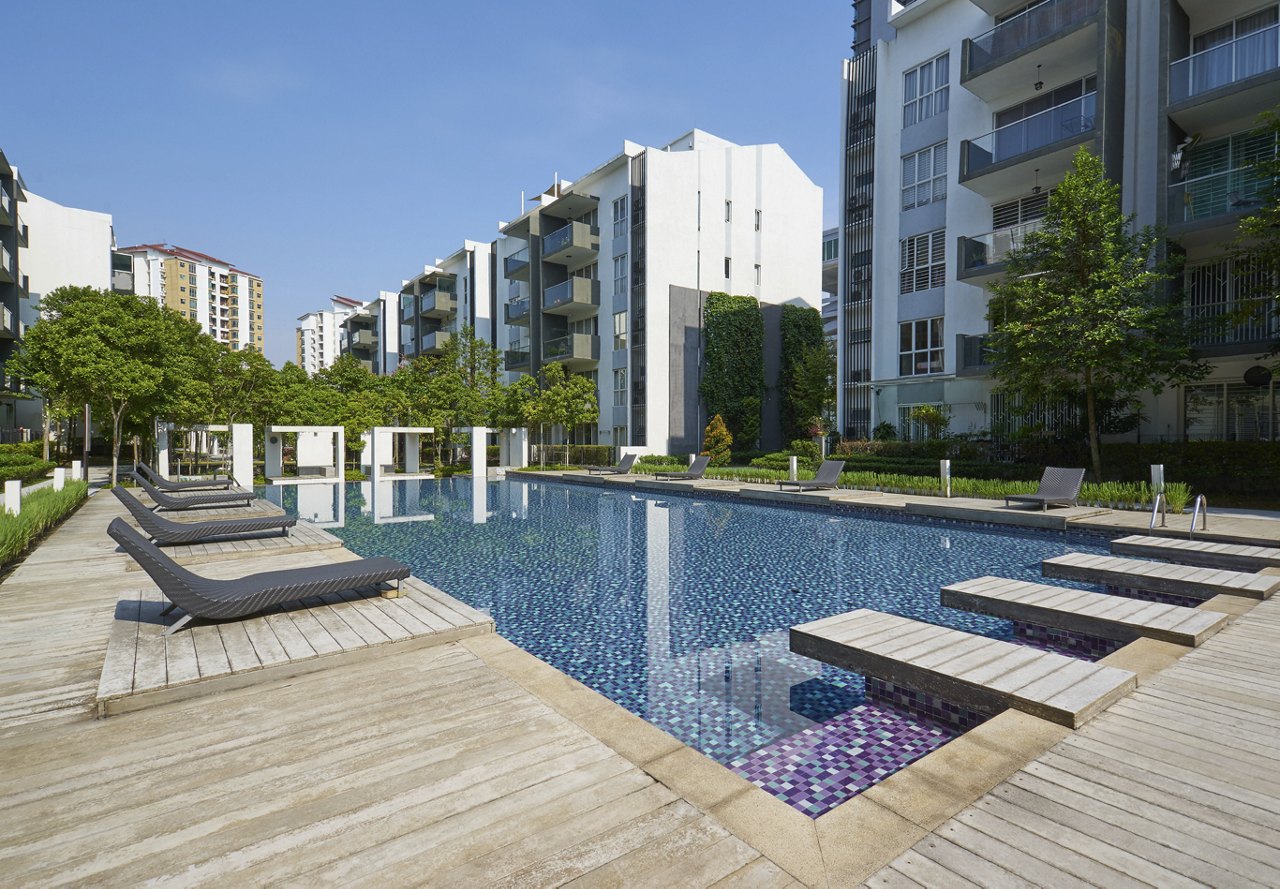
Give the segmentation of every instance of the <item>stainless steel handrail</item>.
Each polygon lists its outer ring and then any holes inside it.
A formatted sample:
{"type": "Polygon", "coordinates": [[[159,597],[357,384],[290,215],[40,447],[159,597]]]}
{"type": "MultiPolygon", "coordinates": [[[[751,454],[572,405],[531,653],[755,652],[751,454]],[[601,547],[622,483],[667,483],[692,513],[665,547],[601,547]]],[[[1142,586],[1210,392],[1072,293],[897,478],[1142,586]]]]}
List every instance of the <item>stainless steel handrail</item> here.
{"type": "Polygon", "coordinates": [[[1152,513],[1149,525],[1149,530],[1153,530],[1156,526],[1156,519],[1157,511],[1159,511],[1161,518],[1160,526],[1165,527],[1167,523],[1167,501],[1163,492],[1157,494],[1153,506],[1152,513]]]}
{"type": "Polygon", "coordinates": [[[1188,535],[1190,540],[1194,533],[1196,519],[1198,515],[1201,519],[1201,531],[1207,530],[1207,515],[1208,507],[1205,495],[1199,494],[1195,498],[1191,520],[1188,535]],[[1202,505],[1204,509],[1204,513],[1200,513],[1202,505]]]}

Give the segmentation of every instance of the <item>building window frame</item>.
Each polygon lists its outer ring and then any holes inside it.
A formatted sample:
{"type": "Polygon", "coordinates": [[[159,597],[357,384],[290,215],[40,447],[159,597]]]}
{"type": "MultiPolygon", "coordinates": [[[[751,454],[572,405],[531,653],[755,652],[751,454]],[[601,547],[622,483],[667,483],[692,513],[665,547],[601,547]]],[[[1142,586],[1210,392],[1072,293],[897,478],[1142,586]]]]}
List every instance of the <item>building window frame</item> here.
{"type": "Polygon", "coordinates": [[[945,315],[899,322],[899,377],[935,375],[943,372],[945,356],[944,338],[945,315]]]}
{"type": "Polygon", "coordinates": [[[903,129],[939,114],[943,114],[949,109],[949,81],[950,69],[949,50],[903,73],[903,129]]]}
{"type": "Polygon", "coordinates": [[[627,311],[613,313],[613,348],[615,351],[627,348],[627,311]]]}
{"type": "Polygon", "coordinates": [[[903,211],[935,202],[945,201],[947,196],[947,142],[943,141],[902,157],[901,205],[903,211]]]}
{"type": "Polygon", "coordinates": [[[945,228],[905,238],[900,241],[900,294],[904,295],[945,286],[946,273],[945,228]]]}
{"type": "Polygon", "coordinates": [[[629,218],[628,213],[628,196],[625,195],[613,200],[613,235],[615,239],[627,235],[629,218]]]}

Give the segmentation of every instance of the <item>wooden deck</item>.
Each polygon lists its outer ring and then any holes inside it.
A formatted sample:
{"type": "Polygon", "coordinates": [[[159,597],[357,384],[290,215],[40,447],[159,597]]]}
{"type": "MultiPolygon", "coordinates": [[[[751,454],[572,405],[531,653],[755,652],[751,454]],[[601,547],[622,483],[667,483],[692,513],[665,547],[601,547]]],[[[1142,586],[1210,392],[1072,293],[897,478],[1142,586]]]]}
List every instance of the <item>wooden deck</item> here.
{"type": "Polygon", "coordinates": [[[1256,572],[1269,568],[1280,568],[1280,548],[1221,543],[1202,540],[1133,535],[1113,540],[1110,549],[1117,555],[1161,559],[1176,563],[1247,572],[1256,572]]]}
{"type": "Polygon", "coordinates": [[[302,600],[244,620],[196,624],[171,636],[161,635],[173,618],[159,616],[167,601],[150,585],[117,604],[96,698],[97,715],[106,716],[244,685],[328,668],[340,660],[385,656],[387,648],[424,648],[494,631],[493,619],[413,577],[402,582],[399,597],[385,598],[375,592],[352,592],[302,600]]]}
{"type": "Polygon", "coordinates": [[[1195,647],[1226,626],[1227,616],[1220,613],[1123,597],[989,576],[943,587],[940,602],[945,606],[1125,642],[1144,637],[1195,647]]]}
{"type": "Polygon", "coordinates": [[[865,609],[861,609],[791,628],[791,650],[802,655],[928,693],[981,712],[992,713],[1012,707],[1059,724],[1075,728],[1134,688],[1137,682],[1133,673],[1011,643],[865,609]]]}
{"type": "Polygon", "coordinates": [[[1231,595],[1257,599],[1269,599],[1280,587],[1280,576],[1266,575],[1116,557],[1071,553],[1042,561],[1042,572],[1045,576],[1176,595],[1206,600],[1218,595],[1231,595]]]}
{"type": "Polygon", "coordinates": [[[1280,599],[1258,605],[1243,618],[1147,681],[1137,690],[941,824],[865,882],[871,887],[926,886],[1269,886],[1280,886],[1280,786],[1276,740],[1280,733],[1280,599]]]}

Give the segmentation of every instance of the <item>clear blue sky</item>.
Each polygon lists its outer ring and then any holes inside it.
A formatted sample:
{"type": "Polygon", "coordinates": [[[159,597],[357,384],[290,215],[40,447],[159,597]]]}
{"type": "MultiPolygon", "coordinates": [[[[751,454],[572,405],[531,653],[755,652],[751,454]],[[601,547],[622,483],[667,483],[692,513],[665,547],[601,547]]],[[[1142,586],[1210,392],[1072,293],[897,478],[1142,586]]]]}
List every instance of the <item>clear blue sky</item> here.
{"type": "Polygon", "coordinates": [[[660,145],[695,126],[740,143],[779,142],[825,193],[827,224],[833,220],[838,163],[840,65],[851,40],[849,3],[838,0],[619,3],[601,0],[525,2],[304,2],[221,0],[216,3],[31,0],[7,7],[2,30],[18,55],[10,58],[0,145],[34,192],[64,204],[112,213],[119,244],[168,241],[224,258],[264,278],[268,357],[278,364],[292,357],[296,316],[327,305],[331,293],[367,300],[460,246],[463,239],[492,240],[497,221],[518,215],[520,192],[546,188],[555,173],[572,180],[619,151],[624,139],[660,145]]]}

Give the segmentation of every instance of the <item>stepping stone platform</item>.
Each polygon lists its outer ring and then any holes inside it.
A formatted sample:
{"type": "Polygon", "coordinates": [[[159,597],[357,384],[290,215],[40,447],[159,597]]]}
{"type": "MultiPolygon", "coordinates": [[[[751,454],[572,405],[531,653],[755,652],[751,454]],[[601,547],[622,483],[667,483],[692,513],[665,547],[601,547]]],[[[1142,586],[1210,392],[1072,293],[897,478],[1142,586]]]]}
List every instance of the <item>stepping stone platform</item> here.
{"type": "Polygon", "coordinates": [[[1115,555],[1154,558],[1184,564],[1248,572],[1257,572],[1267,568],[1280,568],[1280,548],[1215,542],[1203,540],[1137,535],[1132,535],[1112,541],[1111,550],[1115,555]]]}
{"type": "Polygon", "coordinates": [[[210,693],[321,670],[332,665],[380,657],[392,651],[433,646],[495,631],[492,618],[412,576],[402,581],[398,598],[384,598],[377,589],[314,597],[276,607],[247,619],[197,623],[168,637],[162,634],[178,615],[160,616],[167,600],[152,587],[117,603],[96,698],[97,715],[101,717],[210,693]]]}
{"type": "Polygon", "coordinates": [[[1226,614],[1093,592],[989,576],[942,587],[941,602],[944,606],[1125,642],[1144,637],[1195,647],[1226,625],[1226,614]]]}
{"type": "Polygon", "coordinates": [[[981,712],[994,713],[1011,707],[1074,729],[1137,686],[1134,673],[1012,643],[870,610],[860,609],[790,628],[790,649],[798,654],[924,692],[981,712]]]}
{"type": "Polygon", "coordinates": [[[1232,595],[1261,600],[1269,598],[1280,588],[1280,576],[1255,574],[1221,569],[1207,568],[1117,557],[1071,553],[1042,561],[1042,572],[1045,577],[1059,578],[1167,594],[1202,600],[1207,600],[1217,595],[1232,595]]]}

